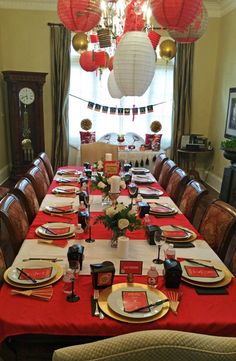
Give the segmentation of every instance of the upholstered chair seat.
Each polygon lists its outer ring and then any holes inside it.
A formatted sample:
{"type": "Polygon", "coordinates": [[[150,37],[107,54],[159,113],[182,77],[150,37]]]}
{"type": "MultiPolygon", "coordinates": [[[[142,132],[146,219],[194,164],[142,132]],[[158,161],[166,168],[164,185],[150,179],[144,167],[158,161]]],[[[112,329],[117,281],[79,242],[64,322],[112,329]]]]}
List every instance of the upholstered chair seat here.
{"type": "Polygon", "coordinates": [[[172,173],[177,166],[173,160],[167,159],[163,164],[158,180],[159,183],[165,190],[167,186],[172,173]]]}
{"type": "Polygon", "coordinates": [[[158,182],[159,178],[163,165],[166,160],[168,160],[168,157],[164,154],[166,153],[161,153],[157,155],[154,166],[153,171],[152,173],[158,182]]]}
{"type": "Polygon", "coordinates": [[[36,166],[34,166],[30,168],[25,175],[25,177],[29,179],[31,182],[36,193],[39,204],[41,204],[42,201],[46,194],[47,194],[48,186],[47,180],[45,178],[44,174],[40,168],[36,166]]]}

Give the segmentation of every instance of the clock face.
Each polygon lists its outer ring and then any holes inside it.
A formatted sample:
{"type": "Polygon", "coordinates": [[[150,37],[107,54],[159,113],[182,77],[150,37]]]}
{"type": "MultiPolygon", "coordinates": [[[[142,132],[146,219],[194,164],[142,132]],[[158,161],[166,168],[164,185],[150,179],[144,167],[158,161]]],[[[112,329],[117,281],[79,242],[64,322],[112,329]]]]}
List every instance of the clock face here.
{"type": "Polygon", "coordinates": [[[23,104],[28,105],[32,104],[33,103],[35,99],[35,95],[32,89],[26,87],[22,88],[19,92],[19,99],[23,104]]]}

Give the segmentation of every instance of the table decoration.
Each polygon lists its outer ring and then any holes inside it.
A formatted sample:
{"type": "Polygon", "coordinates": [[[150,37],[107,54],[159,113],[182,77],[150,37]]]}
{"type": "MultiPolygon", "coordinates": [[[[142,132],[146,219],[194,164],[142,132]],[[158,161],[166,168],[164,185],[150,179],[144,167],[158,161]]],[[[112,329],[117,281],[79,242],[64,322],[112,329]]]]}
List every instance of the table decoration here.
{"type": "Polygon", "coordinates": [[[29,297],[31,297],[39,299],[46,301],[49,301],[51,298],[53,294],[53,290],[52,286],[48,286],[44,287],[35,289],[24,290],[22,291],[14,289],[11,290],[11,294],[14,295],[21,295],[29,297]]]}
{"type": "Polygon", "coordinates": [[[111,248],[112,247],[116,248],[118,244],[118,237],[125,236],[126,230],[133,231],[142,228],[141,220],[136,217],[136,211],[133,209],[131,204],[126,206],[122,203],[118,203],[114,206],[108,207],[104,210],[104,214],[97,217],[94,223],[95,224],[99,223],[103,223],[105,227],[112,230],[111,248]]]}
{"type": "Polygon", "coordinates": [[[134,283],[131,285],[127,283],[119,283],[105,289],[101,291],[98,299],[98,303],[103,312],[112,318],[126,323],[145,323],[152,322],[165,316],[169,309],[170,305],[168,301],[161,306],[161,310],[153,314],[154,309],[150,312],[151,314],[147,317],[142,317],[142,314],[139,314],[139,317],[136,317],[136,313],[134,314],[130,313],[123,315],[113,310],[109,306],[107,301],[110,294],[114,292],[121,292],[122,290],[126,290],[130,289],[135,291],[137,288],[142,291],[146,291],[147,293],[153,295],[150,297],[160,300],[166,299],[166,295],[162,292],[158,290],[154,289],[150,290],[148,286],[144,284],[134,283]]]}
{"type": "Polygon", "coordinates": [[[116,176],[113,176],[109,178],[106,177],[100,173],[99,172],[96,176],[92,177],[91,184],[91,189],[93,190],[97,189],[101,191],[103,195],[102,198],[102,203],[103,205],[107,205],[111,204],[111,201],[109,197],[109,192],[115,193],[119,193],[120,189],[124,189],[126,188],[126,184],[124,180],[119,177],[117,178],[113,178],[116,176]]]}

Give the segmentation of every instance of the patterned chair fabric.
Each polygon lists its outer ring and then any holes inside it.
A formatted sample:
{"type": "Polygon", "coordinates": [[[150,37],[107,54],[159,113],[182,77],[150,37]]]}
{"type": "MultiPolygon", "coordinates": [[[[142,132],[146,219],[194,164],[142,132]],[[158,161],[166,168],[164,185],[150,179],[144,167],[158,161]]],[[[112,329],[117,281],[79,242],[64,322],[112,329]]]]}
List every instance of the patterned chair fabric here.
{"type": "Polygon", "coordinates": [[[1,234],[1,242],[0,246],[3,252],[8,255],[7,260],[12,262],[11,257],[12,256],[10,248],[12,247],[15,257],[18,252],[25,238],[29,228],[29,224],[26,212],[19,199],[13,194],[8,194],[1,200],[0,205],[1,234]],[[10,242],[11,247],[9,245],[10,242]]]}
{"type": "Polygon", "coordinates": [[[13,193],[20,199],[24,206],[25,207],[28,218],[29,224],[31,224],[37,213],[39,209],[39,203],[34,189],[32,184],[29,179],[25,178],[21,178],[17,183],[14,188],[13,193]]]}
{"type": "Polygon", "coordinates": [[[179,205],[180,200],[183,193],[186,185],[189,180],[189,176],[180,168],[178,167],[174,169],[170,177],[169,181],[167,185],[166,190],[169,195],[176,204],[179,205]]]}
{"type": "Polygon", "coordinates": [[[183,194],[180,201],[179,208],[182,212],[188,219],[191,223],[192,222],[198,205],[202,197],[208,193],[207,189],[205,188],[203,184],[194,180],[191,180],[187,185],[183,194]]]}
{"type": "Polygon", "coordinates": [[[30,168],[25,175],[31,182],[36,193],[39,204],[40,204],[47,193],[48,188],[48,184],[45,178],[43,173],[39,167],[35,166],[34,166],[30,168]]]}
{"type": "Polygon", "coordinates": [[[51,183],[54,177],[54,173],[52,165],[50,160],[48,156],[45,152],[42,152],[37,156],[42,159],[45,165],[48,175],[50,181],[51,183]]]}
{"type": "Polygon", "coordinates": [[[153,174],[157,181],[158,179],[159,181],[160,172],[161,174],[162,167],[165,161],[169,159],[168,158],[165,154],[166,153],[159,153],[161,154],[157,155],[153,170],[153,174]]]}
{"type": "Polygon", "coordinates": [[[236,227],[236,209],[230,205],[220,200],[215,200],[208,206],[204,214],[199,227],[199,231],[204,238],[211,247],[219,256],[223,261],[226,254],[230,242],[232,238],[235,233],[236,227]]]}
{"type": "Polygon", "coordinates": [[[56,350],[53,355],[53,361],[144,361],[168,361],[172,360],[177,361],[235,361],[236,357],[236,338],[212,336],[187,332],[168,330],[150,330],[146,331],[141,331],[113,337],[100,341],[68,347],[56,350]]]}
{"type": "Polygon", "coordinates": [[[37,158],[33,161],[33,165],[34,165],[41,169],[42,172],[45,178],[46,182],[49,188],[50,184],[50,181],[46,167],[42,159],[41,158],[37,158]]]}
{"type": "Polygon", "coordinates": [[[166,190],[166,188],[172,173],[177,166],[172,160],[168,159],[163,164],[159,177],[158,181],[161,186],[166,190]]]}

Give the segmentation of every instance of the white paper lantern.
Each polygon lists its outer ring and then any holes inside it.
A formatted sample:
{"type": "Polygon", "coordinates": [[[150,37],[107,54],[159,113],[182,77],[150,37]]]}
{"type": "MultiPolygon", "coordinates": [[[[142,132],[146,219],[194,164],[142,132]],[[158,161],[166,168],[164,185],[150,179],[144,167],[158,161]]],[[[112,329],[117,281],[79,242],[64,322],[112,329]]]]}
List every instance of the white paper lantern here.
{"type": "Polygon", "coordinates": [[[117,84],[115,79],[113,70],[112,70],[109,75],[108,80],[108,89],[110,94],[112,98],[116,98],[120,99],[122,96],[122,94],[117,84]]]}
{"type": "Polygon", "coordinates": [[[149,86],[153,78],[155,70],[155,54],[151,43],[146,33],[137,31],[132,31],[125,34],[120,41],[114,56],[113,65],[114,76],[118,87],[124,96],[139,96],[143,95],[149,86]]]}

